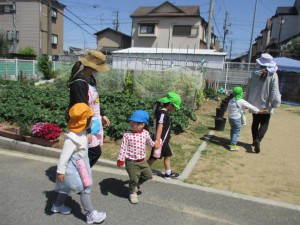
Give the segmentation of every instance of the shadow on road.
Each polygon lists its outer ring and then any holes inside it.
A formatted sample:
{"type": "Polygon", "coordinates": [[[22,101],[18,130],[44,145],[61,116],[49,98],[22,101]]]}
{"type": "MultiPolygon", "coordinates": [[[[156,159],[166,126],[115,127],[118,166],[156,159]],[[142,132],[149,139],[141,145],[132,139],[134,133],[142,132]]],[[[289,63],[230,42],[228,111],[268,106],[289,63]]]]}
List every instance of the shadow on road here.
{"type": "MultiPolygon", "coordinates": [[[[86,217],[85,216],[82,212],[81,208],[80,203],[79,203],[71,198],[71,196],[68,196],[66,200],[65,205],[71,208],[72,209],[71,214],[72,214],[77,218],[81,220],[86,221],[86,217]]],[[[51,208],[57,196],[57,194],[54,190],[52,191],[45,191],[44,194],[47,199],[46,202],[45,210],[45,214],[50,215],[54,214],[51,210],[51,208]]]]}
{"type": "MultiPolygon", "coordinates": [[[[81,220],[86,221],[86,217],[85,216],[82,212],[80,203],[79,203],[71,198],[71,196],[68,196],[66,200],[65,205],[71,208],[72,209],[71,214],[72,214],[77,218],[81,220]]],[[[54,190],[52,191],[44,191],[43,193],[47,199],[46,201],[45,212],[46,215],[50,215],[54,214],[51,210],[51,208],[57,196],[57,194],[54,190]]],[[[49,180],[55,183],[56,179],[56,171],[57,167],[55,166],[51,166],[53,167],[49,167],[45,172],[45,174],[49,179],[49,180]]],[[[55,184],[53,184],[53,189],[55,188],[55,184]]]]}
{"type": "MultiPolygon", "coordinates": [[[[217,145],[222,146],[226,149],[229,150],[229,146],[230,142],[229,138],[217,137],[219,136],[212,135],[209,140],[208,139],[208,136],[204,136],[199,139],[206,141],[208,140],[209,142],[210,142],[217,145]]],[[[251,144],[246,143],[238,141],[238,146],[239,146],[245,149],[247,153],[255,153],[252,149],[251,144]]]]}
{"type": "Polygon", "coordinates": [[[124,186],[130,182],[128,181],[123,181],[118,179],[112,178],[108,178],[103,180],[99,183],[101,193],[104,195],[108,195],[110,193],[118,197],[123,198],[128,198],[129,192],[129,188],[126,186],[124,186]]]}
{"type": "Polygon", "coordinates": [[[49,179],[51,181],[54,183],[56,182],[56,174],[57,166],[51,166],[53,167],[49,167],[45,172],[45,174],[49,179]]]}

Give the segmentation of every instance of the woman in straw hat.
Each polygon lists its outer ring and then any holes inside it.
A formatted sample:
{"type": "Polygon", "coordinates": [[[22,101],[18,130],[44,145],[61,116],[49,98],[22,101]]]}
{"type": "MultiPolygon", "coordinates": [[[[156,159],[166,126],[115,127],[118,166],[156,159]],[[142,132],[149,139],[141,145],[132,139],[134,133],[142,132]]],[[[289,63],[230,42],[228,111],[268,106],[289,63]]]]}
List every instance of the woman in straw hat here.
{"type": "MultiPolygon", "coordinates": [[[[278,76],[276,72],[278,68],[271,55],[267,53],[263,53],[260,58],[256,59],[256,71],[253,72],[250,77],[247,86],[245,100],[256,107],[261,110],[265,109],[268,110],[268,114],[253,114],[252,130],[252,134],[254,149],[257,154],[261,151],[260,144],[262,140],[268,129],[270,118],[275,108],[279,107],[281,103],[281,96],[279,90],[278,80],[278,76]]],[[[254,112],[250,110],[251,114],[254,112]]]]}
{"type": "Polygon", "coordinates": [[[87,55],[74,64],[71,72],[70,93],[70,101],[69,108],[71,108],[74,104],[79,103],[85,103],[89,105],[94,111],[93,124],[92,128],[87,131],[88,135],[87,134],[89,146],[88,154],[91,168],[97,161],[101,155],[101,147],[100,147],[103,143],[103,132],[102,119],[105,126],[109,126],[110,124],[109,118],[105,116],[104,112],[100,106],[100,100],[99,95],[96,88],[96,80],[94,76],[101,72],[105,72],[109,70],[109,68],[106,63],[106,56],[98,51],[90,50],[87,55]],[[80,71],[80,69],[83,64],[83,67],[80,71]]]}

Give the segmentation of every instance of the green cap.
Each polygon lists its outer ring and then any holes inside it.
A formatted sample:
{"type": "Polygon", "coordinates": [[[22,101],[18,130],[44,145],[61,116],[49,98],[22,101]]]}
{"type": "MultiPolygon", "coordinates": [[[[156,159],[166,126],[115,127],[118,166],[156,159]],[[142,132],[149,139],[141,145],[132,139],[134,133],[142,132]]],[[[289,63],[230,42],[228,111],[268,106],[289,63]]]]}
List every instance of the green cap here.
{"type": "Polygon", "coordinates": [[[236,100],[242,99],[243,97],[243,89],[239,86],[237,86],[233,88],[233,95],[236,100]]]}
{"type": "Polygon", "coordinates": [[[171,103],[178,109],[180,109],[181,99],[179,95],[177,93],[173,92],[168,92],[166,96],[167,97],[164,97],[158,100],[159,102],[166,103],[171,103]]]}

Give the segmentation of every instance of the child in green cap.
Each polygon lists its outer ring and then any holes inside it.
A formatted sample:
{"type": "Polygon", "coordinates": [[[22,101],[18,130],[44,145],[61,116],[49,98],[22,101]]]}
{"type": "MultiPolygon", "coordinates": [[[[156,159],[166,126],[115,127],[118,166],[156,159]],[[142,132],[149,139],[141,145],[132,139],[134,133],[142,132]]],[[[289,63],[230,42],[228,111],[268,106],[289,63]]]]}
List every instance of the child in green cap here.
{"type": "Polygon", "coordinates": [[[177,93],[173,92],[169,92],[166,96],[162,98],[157,101],[154,108],[155,112],[154,133],[155,146],[161,146],[161,150],[157,155],[157,149],[152,149],[150,157],[148,160],[148,163],[151,167],[154,162],[158,159],[164,158],[164,164],[165,170],[164,179],[174,179],[178,178],[179,174],[171,170],[171,160],[172,152],[169,144],[171,129],[171,121],[169,113],[175,111],[176,109],[180,109],[181,99],[177,93]],[[160,107],[161,103],[163,104],[161,110],[160,107]]]}
{"type": "Polygon", "coordinates": [[[242,118],[244,111],[244,109],[248,108],[252,110],[255,114],[263,114],[267,113],[267,110],[260,110],[256,107],[250,104],[250,103],[243,99],[243,90],[241,87],[237,86],[233,88],[233,98],[229,101],[228,106],[228,117],[229,123],[231,127],[230,132],[230,151],[238,151],[239,147],[237,146],[238,138],[239,137],[242,124],[242,118]]]}

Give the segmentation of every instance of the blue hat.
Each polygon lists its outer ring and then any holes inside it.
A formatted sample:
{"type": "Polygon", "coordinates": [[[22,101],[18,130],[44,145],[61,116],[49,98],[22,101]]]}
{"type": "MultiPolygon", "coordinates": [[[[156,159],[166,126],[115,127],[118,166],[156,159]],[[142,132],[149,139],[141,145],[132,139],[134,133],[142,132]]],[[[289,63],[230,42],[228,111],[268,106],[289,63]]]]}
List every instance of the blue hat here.
{"type": "Polygon", "coordinates": [[[146,123],[144,124],[149,125],[149,117],[150,119],[149,113],[143,110],[136,110],[129,119],[130,121],[139,122],[146,123]]]}

